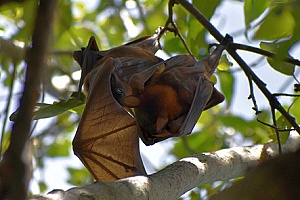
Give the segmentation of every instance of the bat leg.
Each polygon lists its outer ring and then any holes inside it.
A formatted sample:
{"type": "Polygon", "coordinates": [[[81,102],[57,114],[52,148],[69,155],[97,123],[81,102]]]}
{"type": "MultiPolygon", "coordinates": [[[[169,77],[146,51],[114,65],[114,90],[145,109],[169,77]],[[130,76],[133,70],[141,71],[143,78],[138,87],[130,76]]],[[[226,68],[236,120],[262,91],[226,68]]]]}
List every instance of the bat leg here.
{"type": "Polygon", "coordinates": [[[141,92],[144,90],[144,86],[145,82],[149,80],[153,75],[162,73],[163,72],[165,68],[165,64],[163,62],[157,63],[159,64],[154,65],[147,69],[142,71],[142,72],[135,74],[130,78],[129,83],[129,84],[133,90],[135,89],[138,91],[136,92],[141,92]]]}

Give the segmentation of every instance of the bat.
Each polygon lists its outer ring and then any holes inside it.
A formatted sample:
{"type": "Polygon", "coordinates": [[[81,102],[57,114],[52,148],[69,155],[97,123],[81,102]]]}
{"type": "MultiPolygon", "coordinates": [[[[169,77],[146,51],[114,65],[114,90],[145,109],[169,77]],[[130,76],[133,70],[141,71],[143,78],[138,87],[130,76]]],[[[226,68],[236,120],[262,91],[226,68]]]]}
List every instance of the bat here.
{"type": "Polygon", "coordinates": [[[146,173],[140,156],[139,147],[139,142],[136,123],[130,109],[126,109],[120,102],[124,97],[132,95],[132,90],[127,83],[135,73],[139,73],[146,70],[150,67],[163,62],[163,60],[153,55],[160,48],[158,40],[161,34],[158,32],[152,36],[148,36],[115,48],[105,51],[99,51],[94,38],[91,38],[87,47],[73,53],[73,57],[80,65],[82,69],[82,76],[79,85],[79,92],[84,82],[84,87],[87,94],[86,106],[81,118],[79,125],[72,143],[74,152],[97,181],[114,181],[123,178],[146,173]]]}
{"type": "MultiPolygon", "coordinates": [[[[140,155],[138,141],[138,134],[146,145],[150,145],[168,138],[181,135],[189,134],[203,110],[211,107],[223,101],[223,95],[214,88],[208,78],[213,72],[215,66],[212,62],[218,60],[223,49],[220,49],[202,61],[196,61],[192,56],[177,56],[165,61],[153,55],[160,48],[159,41],[161,31],[154,35],[145,37],[115,48],[105,51],[99,51],[95,39],[91,38],[88,46],[80,51],[75,51],[73,57],[82,67],[82,74],[79,86],[80,91],[83,84],[88,95],[85,109],[73,141],[73,148],[74,152],[87,168],[96,180],[107,181],[112,181],[139,174],[146,174],[140,155]],[[187,104],[179,103],[179,109],[166,118],[157,111],[153,112],[145,105],[143,96],[164,96],[163,94],[157,95],[157,88],[168,88],[177,92],[173,86],[186,79],[180,72],[184,68],[189,68],[187,75],[199,74],[195,82],[194,78],[184,84],[191,84],[193,92],[185,96],[186,90],[178,90],[183,92],[183,96],[179,98],[180,102],[187,100],[187,104]],[[161,118],[153,121],[152,117],[161,118]],[[179,77],[173,76],[171,74],[179,74],[179,77]],[[162,80],[166,84],[160,84],[162,80]],[[147,122],[150,128],[146,128],[147,122]],[[195,103],[200,101],[200,105],[195,103]]],[[[165,113],[168,113],[168,101],[162,103],[162,107],[165,113]]],[[[154,106],[159,105],[157,100],[154,106]]]]}
{"type": "Polygon", "coordinates": [[[222,44],[218,46],[214,52],[202,60],[198,61],[193,56],[181,55],[173,57],[160,64],[160,67],[154,66],[149,69],[136,74],[132,77],[128,84],[132,91],[132,95],[125,96],[121,101],[122,105],[134,109],[134,113],[137,123],[139,136],[146,145],[150,145],[168,138],[190,134],[200,116],[202,111],[210,108],[220,103],[224,100],[224,96],[215,88],[213,83],[209,79],[217,66],[223,51],[232,40],[231,36],[227,36],[222,44]]]}
{"type": "MultiPolygon", "coordinates": [[[[111,48],[113,49],[103,51],[99,51],[99,49],[96,42],[95,37],[91,36],[89,40],[87,48],[82,48],[78,51],[74,51],[73,55],[74,61],[75,59],[82,68],[80,82],[79,81],[78,93],[79,95],[82,88],[82,86],[87,75],[93,70],[95,66],[99,66],[101,62],[103,63],[106,59],[110,57],[114,58],[121,57],[148,57],[148,59],[153,59],[154,54],[156,53],[158,49],[161,49],[159,41],[160,38],[164,32],[163,28],[159,27],[156,32],[153,36],[146,36],[125,44],[119,47],[111,48]],[[100,63],[96,62],[100,61],[100,63]]],[[[85,84],[85,90],[88,91],[88,85],[85,84]]],[[[139,69],[135,72],[131,72],[131,74],[141,71],[139,69]]],[[[155,56],[154,60],[158,58],[155,56]]]]}

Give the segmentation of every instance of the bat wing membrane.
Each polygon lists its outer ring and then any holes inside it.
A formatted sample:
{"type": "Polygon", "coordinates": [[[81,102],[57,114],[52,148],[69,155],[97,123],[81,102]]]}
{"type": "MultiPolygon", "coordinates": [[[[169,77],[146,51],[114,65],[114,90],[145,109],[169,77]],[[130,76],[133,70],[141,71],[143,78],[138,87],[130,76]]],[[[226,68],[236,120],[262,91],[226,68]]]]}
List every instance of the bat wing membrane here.
{"type": "Polygon", "coordinates": [[[118,179],[145,173],[145,171],[141,160],[139,151],[138,138],[135,121],[112,96],[110,84],[110,77],[115,67],[116,61],[113,59],[107,59],[105,63],[98,68],[98,72],[96,72],[93,85],[90,90],[85,109],[74,139],[73,142],[73,149],[75,153],[93,175],[96,180],[107,181],[114,181],[118,179]]]}

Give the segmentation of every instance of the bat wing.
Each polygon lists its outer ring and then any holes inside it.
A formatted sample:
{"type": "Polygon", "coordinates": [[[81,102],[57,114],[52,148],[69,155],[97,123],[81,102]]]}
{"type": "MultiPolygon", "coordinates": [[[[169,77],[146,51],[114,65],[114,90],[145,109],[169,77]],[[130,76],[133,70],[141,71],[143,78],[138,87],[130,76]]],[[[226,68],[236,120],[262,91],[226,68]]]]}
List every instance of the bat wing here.
{"type": "Polygon", "coordinates": [[[200,116],[202,112],[205,108],[207,103],[210,99],[214,89],[213,83],[206,79],[202,77],[199,77],[197,87],[194,98],[188,113],[182,125],[179,130],[178,135],[186,135],[191,133],[200,116]]]}
{"type": "Polygon", "coordinates": [[[107,181],[114,181],[123,178],[133,176],[139,174],[146,174],[141,159],[139,150],[137,130],[135,121],[114,98],[111,91],[110,79],[116,64],[114,59],[108,58],[102,66],[98,67],[97,72],[92,76],[95,76],[93,83],[90,89],[85,109],[74,139],[73,142],[73,150],[94,177],[96,180],[107,181]]]}
{"type": "Polygon", "coordinates": [[[87,74],[92,70],[95,63],[103,57],[102,53],[99,50],[95,39],[92,35],[92,37],[90,37],[88,45],[86,48],[83,48],[79,51],[74,51],[73,56],[74,58],[82,68],[81,72],[81,76],[78,89],[78,94],[80,94],[83,83],[84,80],[87,74]]]}
{"type": "MultiPolygon", "coordinates": [[[[169,122],[167,127],[159,133],[153,134],[149,132],[138,124],[138,130],[141,140],[147,145],[151,145],[158,142],[162,141],[168,138],[173,137],[190,134],[192,130],[197,122],[203,110],[207,107],[207,103],[210,101],[214,103],[214,100],[211,98],[214,91],[215,90],[212,82],[208,80],[206,76],[201,76],[201,74],[196,82],[196,86],[194,96],[192,99],[192,102],[188,112],[177,119],[169,122]]],[[[184,66],[192,66],[195,62],[188,57],[190,56],[185,56],[181,57],[179,56],[171,60],[170,59],[171,63],[166,62],[167,70],[178,70],[182,69],[180,63],[173,61],[179,61],[184,63],[184,66]]],[[[183,67],[191,70],[190,73],[192,74],[197,71],[199,74],[199,68],[191,67],[183,67]]],[[[185,81],[183,76],[179,76],[181,81],[183,82],[185,81]]],[[[189,77],[185,77],[187,79],[189,77]]]]}
{"type": "Polygon", "coordinates": [[[168,79],[169,85],[173,85],[173,88],[182,87],[179,85],[185,85],[186,87],[185,91],[194,91],[192,96],[185,99],[180,99],[181,102],[186,100],[191,101],[190,107],[186,113],[174,120],[166,122],[166,126],[161,132],[151,133],[144,128],[139,126],[138,129],[140,137],[146,145],[151,145],[157,142],[167,139],[167,138],[190,134],[192,131],[200,116],[203,111],[220,103],[224,100],[224,96],[215,88],[213,83],[209,79],[217,65],[220,57],[224,48],[223,46],[219,46],[212,54],[200,61],[196,61],[192,56],[182,55],[176,56],[171,58],[165,62],[165,71],[161,73],[171,73],[173,78],[168,79]]]}

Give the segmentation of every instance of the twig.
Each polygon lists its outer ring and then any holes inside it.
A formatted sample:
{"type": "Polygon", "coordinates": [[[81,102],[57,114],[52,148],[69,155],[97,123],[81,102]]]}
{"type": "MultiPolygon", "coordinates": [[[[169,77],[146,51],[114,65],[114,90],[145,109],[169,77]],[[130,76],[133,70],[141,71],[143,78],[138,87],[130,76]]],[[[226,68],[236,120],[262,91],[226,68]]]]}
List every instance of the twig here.
{"type": "Polygon", "coordinates": [[[273,93],[274,96],[282,96],[295,97],[300,97],[300,95],[293,94],[281,93],[273,93]]]}
{"type": "Polygon", "coordinates": [[[20,104],[19,113],[16,121],[14,124],[11,135],[10,144],[3,157],[3,159],[0,165],[0,199],[14,199],[19,200],[26,199],[29,180],[29,170],[27,166],[28,161],[26,148],[28,141],[35,102],[38,100],[39,94],[39,87],[43,71],[44,59],[47,52],[47,47],[49,35],[52,25],[54,9],[56,4],[55,0],[50,1],[46,0],[40,0],[38,6],[38,11],[32,37],[32,45],[28,50],[26,56],[27,67],[26,76],[26,81],[24,85],[23,95],[20,100],[20,104]]]}
{"type": "Polygon", "coordinates": [[[6,102],[5,110],[3,116],[4,117],[3,122],[2,130],[1,134],[0,151],[0,158],[2,155],[2,151],[4,139],[4,136],[6,129],[7,122],[8,118],[8,114],[10,107],[10,105],[12,101],[13,91],[15,80],[16,71],[17,67],[16,63],[14,61],[13,66],[13,71],[12,73],[10,87],[8,96],[6,102]]]}
{"type": "MultiPolygon", "coordinates": [[[[233,43],[232,45],[231,43],[231,48],[242,50],[244,50],[255,53],[268,57],[279,60],[279,59],[276,57],[279,56],[275,53],[270,52],[262,49],[246,45],[242,44],[233,43]]],[[[280,60],[285,61],[285,62],[300,66],[300,61],[298,59],[288,58],[290,57],[286,57],[280,60]]]]}
{"type": "Polygon", "coordinates": [[[278,131],[276,117],[275,113],[275,109],[271,106],[271,110],[273,123],[275,128],[274,128],[276,135],[278,144],[278,148],[279,154],[282,154],[282,150],[281,146],[280,135],[278,131]]]}
{"type": "Polygon", "coordinates": [[[169,31],[174,32],[175,35],[178,35],[183,44],[185,48],[188,52],[190,55],[194,57],[194,56],[188,47],[184,38],[178,28],[176,24],[173,19],[173,7],[175,2],[173,1],[175,0],[170,0],[168,4],[168,12],[169,12],[167,21],[166,21],[164,29],[162,32],[164,32],[164,30],[168,30],[169,31]],[[171,28],[170,29],[169,24],[172,24],[173,28],[171,28]]]}
{"type": "MultiPolygon", "coordinates": [[[[229,45],[226,50],[231,56],[240,66],[243,70],[245,74],[248,78],[253,80],[254,82],[265,96],[268,100],[271,106],[272,106],[280,112],[295,129],[300,135],[300,128],[293,117],[283,108],[275,96],[270,93],[270,92],[266,87],[266,86],[260,79],[251,69],[245,62],[236,52],[236,50],[229,45]]],[[[185,0],[177,0],[178,4],[179,3],[197,19],[210,33],[217,41],[221,43],[224,37],[222,35],[206,18],[206,17],[201,14],[191,3],[185,0]]]]}
{"type": "Polygon", "coordinates": [[[256,115],[260,114],[261,112],[260,110],[259,112],[258,106],[256,102],[255,96],[254,93],[253,82],[251,78],[248,78],[250,89],[250,94],[248,98],[248,99],[252,99],[253,105],[254,105],[252,109],[254,110],[256,115]]]}
{"type": "Polygon", "coordinates": [[[260,123],[273,129],[277,129],[278,133],[279,132],[294,131],[296,130],[294,129],[278,129],[279,128],[275,126],[265,122],[259,119],[259,116],[256,120],[260,123]]]}

